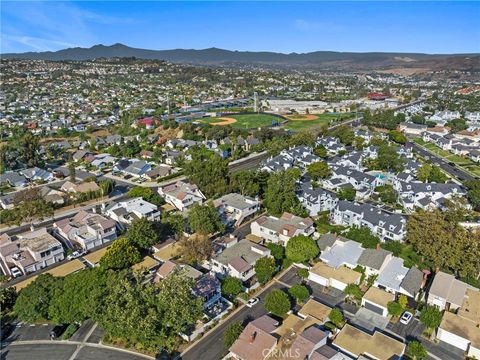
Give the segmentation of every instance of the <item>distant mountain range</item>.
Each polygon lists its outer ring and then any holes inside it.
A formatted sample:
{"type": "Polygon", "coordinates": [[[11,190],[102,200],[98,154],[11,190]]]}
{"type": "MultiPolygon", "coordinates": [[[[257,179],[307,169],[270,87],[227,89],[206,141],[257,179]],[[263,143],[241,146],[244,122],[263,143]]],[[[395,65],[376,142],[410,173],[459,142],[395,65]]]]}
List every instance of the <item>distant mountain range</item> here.
{"type": "Polygon", "coordinates": [[[429,70],[467,70],[480,71],[480,54],[433,54],[411,53],[392,53],[376,52],[364,53],[321,51],[306,53],[292,53],[288,54],[272,52],[233,51],[215,48],[211,48],[199,50],[190,49],[152,50],[133,48],[122,44],[115,44],[110,46],[96,45],[89,48],[69,48],[57,51],[16,53],[1,54],[2,59],[10,59],[14,58],[58,61],[65,60],[90,60],[100,58],[123,57],[134,57],[142,59],[148,59],[165,60],[170,62],[199,65],[211,65],[226,66],[246,64],[255,65],[267,65],[337,70],[383,70],[402,68],[415,68],[429,70]]]}

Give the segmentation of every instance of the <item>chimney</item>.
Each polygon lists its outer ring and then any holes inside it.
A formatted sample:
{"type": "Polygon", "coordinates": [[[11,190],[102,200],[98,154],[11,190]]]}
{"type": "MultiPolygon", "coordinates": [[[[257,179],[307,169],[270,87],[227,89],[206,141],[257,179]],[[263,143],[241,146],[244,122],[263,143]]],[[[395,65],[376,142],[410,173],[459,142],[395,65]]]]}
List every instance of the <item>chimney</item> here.
{"type": "Polygon", "coordinates": [[[256,336],[256,331],[254,332],[250,335],[249,343],[252,344],[253,344],[254,341],[256,336]]]}

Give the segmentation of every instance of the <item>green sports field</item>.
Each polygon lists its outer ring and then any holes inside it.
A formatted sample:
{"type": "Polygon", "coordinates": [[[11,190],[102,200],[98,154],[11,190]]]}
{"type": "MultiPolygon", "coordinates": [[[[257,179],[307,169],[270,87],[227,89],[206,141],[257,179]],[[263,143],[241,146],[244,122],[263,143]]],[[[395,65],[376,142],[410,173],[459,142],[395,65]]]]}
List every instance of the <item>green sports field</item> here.
{"type": "MultiPolygon", "coordinates": [[[[267,114],[232,114],[223,116],[220,118],[232,118],[236,120],[236,122],[228,125],[237,128],[241,128],[246,129],[262,127],[268,126],[272,125],[273,120],[278,123],[282,122],[283,119],[276,116],[271,115],[267,114]]],[[[201,120],[202,124],[203,123],[211,124],[224,121],[219,118],[206,118],[201,120]]]]}
{"type": "Polygon", "coordinates": [[[339,120],[340,116],[343,120],[353,117],[348,114],[316,114],[316,120],[291,120],[283,127],[289,130],[296,131],[302,131],[319,128],[325,124],[329,125],[331,121],[339,120]]]}

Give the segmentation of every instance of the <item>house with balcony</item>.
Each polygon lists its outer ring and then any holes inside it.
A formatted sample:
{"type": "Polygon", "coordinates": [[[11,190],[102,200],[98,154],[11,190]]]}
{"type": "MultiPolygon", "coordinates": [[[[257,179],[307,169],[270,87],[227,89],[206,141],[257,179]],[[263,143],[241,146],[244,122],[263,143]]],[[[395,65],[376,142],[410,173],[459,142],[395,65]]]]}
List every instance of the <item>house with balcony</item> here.
{"type": "Polygon", "coordinates": [[[243,221],[243,220],[257,212],[260,208],[259,200],[254,198],[235,193],[229,193],[213,201],[213,204],[223,223],[239,226],[243,221]]]}
{"type": "Polygon", "coordinates": [[[216,274],[217,277],[222,278],[230,276],[240,279],[248,289],[255,284],[250,281],[254,276],[255,272],[254,267],[257,260],[263,257],[270,257],[270,250],[262,245],[256,244],[245,239],[239,241],[237,240],[231,241],[228,246],[218,255],[210,260],[210,267],[212,272],[216,274]]]}
{"type": "Polygon", "coordinates": [[[299,217],[286,212],[279,218],[272,216],[262,216],[251,223],[251,233],[256,236],[263,239],[267,242],[270,242],[282,245],[286,245],[291,237],[298,235],[310,236],[315,231],[312,219],[299,217]]]}
{"type": "Polygon", "coordinates": [[[11,268],[17,267],[25,274],[31,273],[64,260],[64,251],[61,243],[48,232],[46,228],[41,228],[34,231],[17,235],[12,237],[4,233],[0,237],[0,258],[2,262],[2,268],[7,275],[11,275],[11,268]]]}
{"type": "Polygon", "coordinates": [[[117,237],[117,229],[114,221],[99,214],[89,212],[82,210],[73,217],[60,220],[54,223],[53,227],[58,234],[69,241],[77,244],[83,249],[88,250],[116,239],[117,237]]]}
{"type": "Polygon", "coordinates": [[[334,224],[346,226],[350,227],[355,226],[359,227],[366,226],[383,241],[389,241],[391,240],[402,241],[406,233],[406,218],[402,215],[388,212],[384,210],[368,204],[340,200],[331,213],[331,220],[334,224]]]}
{"type": "Polygon", "coordinates": [[[176,183],[164,186],[165,187],[159,187],[158,192],[164,198],[166,202],[170,204],[180,211],[185,211],[189,208],[195,204],[202,204],[206,198],[197,185],[184,181],[177,181],[176,183]]]}
{"type": "Polygon", "coordinates": [[[310,216],[316,216],[319,212],[328,211],[332,210],[336,205],[338,201],[338,198],[335,193],[320,187],[315,187],[309,182],[302,184],[301,190],[297,193],[297,197],[302,205],[309,211],[310,216]]]}
{"type": "Polygon", "coordinates": [[[112,204],[111,204],[105,208],[104,213],[112,219],[120,223],[129,224],[136,219],[145,218],[150,221],[156,221],[160,219],[160,212],[157,206],[144,200],[140,197],[120,201],[112,204]]]}

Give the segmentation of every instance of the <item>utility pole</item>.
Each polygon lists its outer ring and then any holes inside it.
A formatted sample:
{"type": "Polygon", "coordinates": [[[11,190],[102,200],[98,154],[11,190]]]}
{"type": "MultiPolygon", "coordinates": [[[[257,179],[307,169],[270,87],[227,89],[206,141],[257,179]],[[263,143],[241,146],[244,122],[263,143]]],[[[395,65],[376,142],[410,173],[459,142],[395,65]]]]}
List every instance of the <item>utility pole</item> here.
{"type": "Polygon", "coordinates": [[[257,92],[254,92],[254,112],[258,112],[258,96],[257,92]]]}

